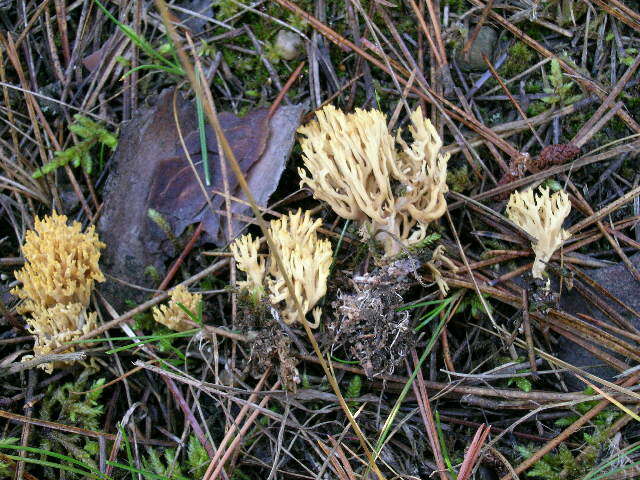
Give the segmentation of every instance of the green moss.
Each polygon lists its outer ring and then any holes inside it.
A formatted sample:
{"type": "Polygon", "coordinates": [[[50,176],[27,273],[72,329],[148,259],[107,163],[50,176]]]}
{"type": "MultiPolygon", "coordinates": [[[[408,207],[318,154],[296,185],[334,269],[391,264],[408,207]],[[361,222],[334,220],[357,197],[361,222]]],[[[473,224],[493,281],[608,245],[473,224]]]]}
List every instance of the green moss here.
{"type": "Polygon", "coordinates": [[[629,181],[633,181],[637,173],[637,161],[634,157],[634,159],[626,159],[621,167],[620,171],[620,175],[624,178],[629,181]]]}
{"type": "Polygon", "coordinates": [[[447,170],[447,184],[452,191],[461,193],[470,190],[476,183],[476,181],[469,169],[467,165],[463,165],[461,168],[447,170]]]}
{"type": "Polygon", "coordinates": [[[218,17],[222,20],[228,19],[240,11],[240,5],[237,3],[249,3],[242,0],[237,0],[237,2],[229,0],[213,0],[212,5],[218,8],[218,17]]]}
{"type": "Polygon", "coordinates": [[[463,13],[468,9],[467,2],[464,0],[446,0],[444,4],[449,5],[449,6],[452,11],[458,14],[462,14],[463,13]]]}
{"type": "Polygon", "coordinates": [[[523,42],[519,41],[510,47],[507,60],[500,69],[500,73],[506,78],[510,78],[522,72],[533,65],[536,60],[536,53],[523,42]]]}
{"type": "MultiPolygon", "coordinates": [[[[613,408],[608,408],[597,414],[591,423],[593,427],[591,433],[585,432],[577,433],[573,436],[582,441],[583,445],[575,455],[563,442],[555,452],[547,454],[528,471],[527,476],[547,480],[577,480],[583,478],[586,473],[594,467],[600,455],[606,448],[609,434],[608,429],[621,415],[620,411],[613,408]]],[[[575,406],[576,414],[558,419],[555,423],[556,427],[564,428],[574,423],[580,416],[585,414],[596,405],[598,401],[589,401],[580,403],[575,406]]],[[[538,448],[526,446],[515,447],[522,458],[529,458],[538,448]]],[[[592,395],[596,393],[593,389],[588,388],[583,392],[587,395],[592,395]]]]}
{"type": "MultiPolygon", "coordinates": [[[[90,379],[96,370],[90,367],[82,371],[72,382],[68,382],[61,385],[50,385],[44,397],[38,414],[41,419],[58,423],[72,425],[90,430],[99,430],[103,411],[102,396],[105,379],[101,378],[90,383],[90,379]]],[[[95,458],[96,443],[88,437],[64,432],[53,432],[40,436],[39,448],[46,451],[69,455],[97,469],[95,458]]],[[[43,470],[43,478],[52,479],[58,479],[60,471],[46,466],[43,470]]],[[[80,479],[78,475],[70,474],[65,478],[74,479],[80,479]]]]}
{"type": "Polygon", "coordinates": [[[540,114],[546,111],[549,107],[545,103],[541,102],[534,102],[532,103],[531,103],[527,110],[528,117],[529,116],[535,116],[540,114]]]}
{"type": "Polygon", "coordinates": [[[524,23],[521,27],[524,32],[525,33],[535,40],[542,41],[548,33],[548,29],[540,25],[533,23],[524,23]]]}
{"type": "Polygon", "coordinates": [[[566,117],[563,123],[563,136],[569,138],[573,138],[588,119],[591,115],[593,113],[593,109],[587,110],[569,115],[566,117]]]}
{"type": "Polygon", "coordinates": [[[623,93],[622,97],[626,104],[627,108],[631,109],[640,108],[640,96],[634,96],[626,94],[623,93]]]}
{"type": "Polygon", "coordinates": [[[530,81],[525,83],[525,92],[529,94],[541,93],[543,90],[543,86],[541,82],[535,81],[530,81]]]}

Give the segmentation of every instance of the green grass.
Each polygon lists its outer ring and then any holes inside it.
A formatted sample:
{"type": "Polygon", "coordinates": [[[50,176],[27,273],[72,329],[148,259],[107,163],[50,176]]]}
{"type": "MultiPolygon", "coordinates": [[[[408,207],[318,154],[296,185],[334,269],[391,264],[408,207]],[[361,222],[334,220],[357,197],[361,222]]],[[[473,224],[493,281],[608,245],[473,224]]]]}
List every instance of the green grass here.
{"type": "MultiPolygon", "coordinates": [[[[430,353],[442,330],[448,317],[450,316],[453,305],[452,301],[460,297],[461,293],[457,293],[445,300],[449,300],[445,306],[448,306],[447,310],[441,321],[434,330],[418,362],[401,392],[396,402],[392,408],[385,422],[375,446],[375,455],[379,455],[384,445],[393,425],[395,419],[403,402],[412,386],[414,381],[424,362],[430,353]]],[[[421,304],[415,304],[405,308],[417,308],[421,304]]],[[[431,318],[436,317],[431,313],[427,315],[431,318]]],[[[432,304],[429,301],[424,303],[432,304]]]]}
{"type": "Polygon", "coordinates": [[[22,451],[37,454],[43,457],[51,457],[67,463],[61,463],[16,455],[7,454],[5,457],[17,461],[23,461],[26,463],[49,467],[62,471],[82,475],[82,478],[99,479],[107,479],[111,478],[103,474],[97,469],[88,464],[69,456],[39,448],[17,445],[20,439],[14,438],[8,438],[0,440],[0,450],[12,450],[18,452],[22,451]]]}

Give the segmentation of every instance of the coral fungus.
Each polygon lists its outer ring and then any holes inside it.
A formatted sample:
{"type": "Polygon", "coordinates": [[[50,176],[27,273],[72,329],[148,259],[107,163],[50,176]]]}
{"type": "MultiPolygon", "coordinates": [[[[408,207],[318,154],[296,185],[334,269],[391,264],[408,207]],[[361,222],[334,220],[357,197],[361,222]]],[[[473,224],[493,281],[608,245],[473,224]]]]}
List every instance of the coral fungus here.
{"type": "Polygon", "coordinates": [[[400,253],[403,248],[419,242],[425,238],[428,224],[442,216],[446,210],[445,194],[448,190],[446,182],[448,155],[440,153],[442,142],[431,122],[424,118],[420,108],[411,114],[409,131],[414,139],[410,146],[397,134],[395,140],[388,130],[384,114],[376,110],[368,111],[357,109],[351,114],[346,114],[329,105],[316,113],[318,119],[299,129],[304,162],[308,172],[300,168],[301,185],[310,187],[316,198],[327,202],[339,216],[360,222],[364,236],[371,235],[382,243],[386,257],[392,257],[400,253]],[[402,149],[396,149],[396,142],[402,149]]]}
{"type": "Polygon", "coordinates": [[[166,326],[171,329],[177,331],[184,331],[190,329],[191,327],[188,321],[190,317],[180,306],[184,306],[188,311],[194,314],[198,312],[199,305],[202,299],[202,295],[190,293],[184,285],[178,285],[171,291],[169,304],[153,308],[153,316],[155,321],[166,326]]]}
{"type": "MultiPolygon", "coordinates": [[[[308,313],[326,293],[327,280],[332,259],[332,251],[330,241],[318,238],[316,231],[321,224],[320,220],[312,221],[308,211],[303,214],[300,210],[296,213],[291,213],[271,222],[269,232],[276,245],[285,270],[281,273],[272,251],[269,257],[268,264],[258,259],[257,249],[260,242],[247,235],[240,238],[230,247],[239,269],[247,274],[249,280],[239,283],[240,287],[246,289],[251,293],[267,292],[270,302],[274,305],[282,304],[281,313],[283,321],[287,324],[292,324],[299,320],[296,305],[296,299],[302,308],[304,314],[308,313]],[[294,288],[294,298],[290,293],[285,280],[285,275],[289,277],[294,288]]],[[[314,329],[319,325],[321,310],[317,308],[313,310],[314,322],[309,325],[314,329]]]]}
{"type": "Polygon", "coordinates": [[[562,228],[562,224],[571,211],[571,205],[568,196],[564,191],[557,192],[550,196],[549,189],[540,187],[538,195],[534,195],[533,189],[528,189],[522,192],[514,192],[511,196],[507,205],[506,211],[508,218],[514,222],[535,239],[532,247],[536,256],[532,271],[532,277],[541,279],[547,263],[555,251],[570,237],[570,233],[562,228]]]}
{"type": "MultiPolygon", "coordinates": [[[[22,250],[25,260],[23,268],[15,273],[15,278],[23,284],[11,292],[26,301],[18,308],[19,313],[27,315],[28,330],[35,335],[34,354],[39,355],[46,354],[86,333],[96,325],[95,314],[87,314],[86,310],[89,304],[91,293],[95,283],[104,281],[104,277],[99,267],[100,250],[106,246],[99,240],[92,225],[84,234],[78,221],[67,226],[67,217],[54,213],[50,216],[36,220],[34,229],[27,232],[22,250]]],[[[52,364],[41,366],[51,373],[52,364]]],[[[68,351],[72,351],[76,348],[69,344],[68,351]]]]}

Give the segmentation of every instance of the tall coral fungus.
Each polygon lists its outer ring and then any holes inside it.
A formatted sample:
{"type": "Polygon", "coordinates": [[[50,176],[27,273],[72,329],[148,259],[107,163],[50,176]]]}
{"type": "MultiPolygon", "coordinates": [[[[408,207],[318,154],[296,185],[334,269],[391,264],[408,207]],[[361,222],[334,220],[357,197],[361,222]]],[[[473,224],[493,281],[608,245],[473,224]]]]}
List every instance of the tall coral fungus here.
{"type": "Polygon", "coordinates": [[[284,308],[282,312],[283,321],[288,324],[296,323],[298,316],[296,303],[287,287],[284,274],[290,277],[293,286],[296,298],[305,314],[313,309],[314,322],[310,325],[312,329],[319,326],[321,312],[320,308],[313,308],[326,293],[327,285],[327,280],[332,259],[331,242],[317,237],[317,230],[321,224],[321,220],[312,221],[308,211],[303,215],[300,210],[296,213],[284,216],[271,222],[270,233],[279,250],[285,271],[281,272],[275,261],[271,261],[268,272],[267,283],[271,301],[274,305],[284,301],[284,308]]]}
{"type": "Polygon", "coordinates": [[[413,138],[411,145],[406,144],[398,132],[395,139],[388,131],[384,114],[376,110],[368,111],[357,109],[351,114],[346,114],[329,105],[316,113],[318,119],[299,129],[305,167],[309,170],[300,169],[301,185],[310,187],[316,198],[327,202],[340,217],[360,222],[364,236],[371,235],[382,243],[386,257],[392,257],[401,252],[402,248],[419,242],[425,238],[428,224],[442,216],[446,210],[445,194],[448,190],[446,183],[448,155],[440,153],[442,142],[431,122],[423,117],[420,107],[411,114],[409,130],[413,138]],[[402,147],[398,151],[395,143],[402,147]]]}
{"type": "MultiPolygon", "coordinates": [[[[89,331],[96,326],[96,313],[87,314],[91,293],[95,283],[104,281],[104,277],[99,267],[100,250],[106,246],[98,239],[93,226],[83,233],[78,222],[68,225],[66,216],[54,213],[50,216],[36,220],[34,229],[27,232],[22,250],[25,260],[23,268],[15,273],[16,279],[23,283],[21,287],[16,288],[11,292],[26,301],[17,309],[20,314],[28,314],[27,321],[29,331],[35,335],[34,354],[39,355],[46,354],[89,331]]],[[[50,373],[53,365],[47,364],[42,367],[50,373]]],[[[72,351],[76,348],[69,344],[68,351],[72,351]]]]}

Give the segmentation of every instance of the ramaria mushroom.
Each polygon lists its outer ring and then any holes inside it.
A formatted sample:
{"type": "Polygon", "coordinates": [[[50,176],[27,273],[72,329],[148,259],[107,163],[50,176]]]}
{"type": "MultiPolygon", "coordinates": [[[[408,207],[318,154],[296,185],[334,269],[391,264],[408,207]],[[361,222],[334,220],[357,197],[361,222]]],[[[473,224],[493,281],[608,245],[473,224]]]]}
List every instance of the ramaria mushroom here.
{"type": "Polygon", "coordinates": [[[239,269],[247,274],[247,280],[238,283],[239,287],[251,293],[266,292],[271,303],[275,306],[280,305],[281,318],[288,325],[298,322],[298,314],[295,301],[297,299],[305,315],[313,309],[314,322],[308,324],[312,328],[318,328],[322,310],[314,307],[326,293],[329,270],[332,260],[331,242],[318,238],[317,231],[321,223],[320,219],[313,222],[308,212],[303,213],[299,209],[298,213],[290,213],[270,222],[269,233],[277,247],[286,275],[290,278],[294,288],[295,299],[290,294],[283,274],[279,269],[273,253],[269,255],[268,266],[258,258],[259,239],[254,240],[249,234],[241,237],[232,244],[231,250],[239,269]]]}
{"type": "Polygon", "coordinates": [[[175,331],[185,331],[192,328],[189,322],[191,318],[181,307],[180,305],[184,306],[188,311],[195,315],[197,314],[201,300],[203,295],[190,293],[184,285],[178,285],[171,291],[169,305],[163,305],[153,308],[153,316],[155,321],[175,331]]]}
{"type": "Polygon", "coordinates": [[[431,122],[423,117],[420,107],[411,114],[409,130],[413,137],[411,145],[403,141],[398,132],[395,140],[388,130],[384,113],[376,110],[368,111],[357,109],[351,114],[346,114],[329,105],[316,113],[318,119],[297,130],[304,136],[300,142],[307,171],[300,169],[301,187],[306,185],[313,191],[314,197],[328,203],[339,216],[359,222],[364,236],[372,235],[382,243],[386,258],[394,257],[407,247],[424,240],[429,223],[441,217],[446,212],[446,175],[448,154],[440,154],[442,142],[431,122]],[[396,142],[400,145],[401,150],[396,150],[396,142]]]}
{"type": "MultiPolygon", "coordinates": [[[[11,293],[26,301],[17,309],[20,314],[29,314],[27,321],[29,331],[36,336],[34,351],[37,356],[48,353],[68,342],[72,341],[95,327],[95,314],[87,314],[86,311],[95,282],[101,282],[105,279],[99,267],[100,250],[106,246],[99,239],[92,225],[84,234],[78,221],[67,226],[67,217],[54,212],[51,216],[35,220],[35,229],[27,231],[22,249],[25,260],[23,268],[15,273],[16,278],[23,286],[14,288],[11,293]]],[[[44,364],[40,366],[51,373],[52,364],[44,364]]],[[[67,351],[74,351],[75,347],[71,344],[67,351]]]]}
{"type": "Polygon", "coordinates": [[[254,300],[258,300],[264,295],[264,281],[266,273],[266,265],[264,260],[259,257],[258,252],[260,245],[260,240],[249,235],[245,235],[235,240],[230,246],[230,249],[236,262],[237,268],[247,275],[247,280],[237,282],[238,288],[246,290],[254,300]]]}
{"type": "MultiPolygon", "coordinates": [[[[88,313],[86,307],[79,303],[67,304],[58,304],[48,308],[35,307],[27,321],[27,329],[35,338],[33,350],[36,357],[50,354],[56,349],[72,342],[97,327],[97,316],[96,312],[88,313]]],[[[50,374],[54,367],[65,365],[63,361],[53,363],[43,363],[38,366],[50,374]]],[[[70,352],[75,351],[75,347],[72,343],[64,352],[70,352]]],[[[30,355],[25,355],[22,360],[26,361],[34,357],[30,355]]]]}
{"type": "Polygon", "coordinates": [[[532,247],[535,254],[535,259],[532,269],[532,277],[541,279],[547,263],[555,251],[570,237],[570,233],[562,228],[562,224],[571,211],[571,204],[567,194],[563,191],[557,192],[550,196],[548,188],[540,187],[538,195],[534,195],[533,189],[528,189],[522,192],[514,192],[510,197],[506,209],[507,217],[535,239],[532,247]]]}
{"type": "MultiPolygon", "coordinates": [[[[312,328],[318,328],[320,320],[321,308],[313,308],[325,294],[327,289],[327,281],[332,260],[332,250],[330,241],[318,237],[316,232],[321,224],[320,220],[312,221],[308,211],[303,215],[299,209],[296,214],[289,214],[271,222],[270,233],[279,251],[284,267],[286,275],[290,278],[294,288],[296,297],[304,314],[313,309],[314,322],[308,325],[312,328]]],[[[275,305],[284,301],[284,308],[281,313],[283,321],[289,325],[294,323],[299,319],[295,301],[291,296],[282,273],[273,258],[269,266],[267,282],[270,301],[275,305]]]]}

